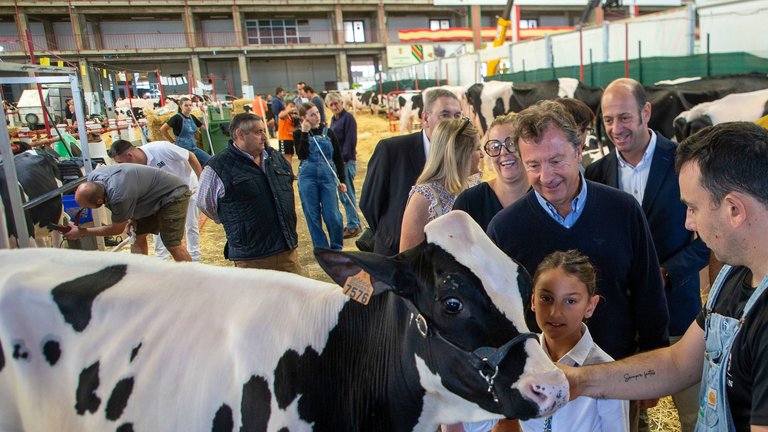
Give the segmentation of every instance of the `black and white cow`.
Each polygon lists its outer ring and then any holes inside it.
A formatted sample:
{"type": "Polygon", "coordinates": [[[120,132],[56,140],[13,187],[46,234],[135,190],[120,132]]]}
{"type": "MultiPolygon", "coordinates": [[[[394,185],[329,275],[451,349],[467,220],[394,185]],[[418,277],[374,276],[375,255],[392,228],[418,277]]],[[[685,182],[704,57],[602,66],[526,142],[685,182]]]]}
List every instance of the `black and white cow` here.
{"type": "Polygon", "coordinates": [[[725,122],[736,121],[748,121],[753,122],[768,114],[768,89],[751,92],[731,94],[715,101],[702,103],[682,113],[675,118],[674,123],[675,136],[678,142],[706,127],[725,122]]]}
{"type": "Polygon", "coordinates": [[[524,269],[501,252],[465,213],[453,212],[426,225],[426,242],[396,257],[317,250],[316,255],[323,268],[353,296],[370,300],[368,306],[352,301],[338,286],[279,272],[168,263],[137,255],[59,250],[0,251],[4,269],[0,274],[0,428],[5,431],[287,431],[434,431],[437,424],[505,417],[527,418],[549,414],[569,400],[566,377],[552,364],[524,323],[522,291],[530,293],[530,280],[524,269]]]}
{"type": "Polygon", "coordinates": [[[421,122],[421,120],[424,108],[424,101],[423,94],[419,92],[406,92],[397,95],[397,107],[396,111],[399,118],[399,128],[400,132],[412,132],[415,123],[421,122]]]}
{"type": "Polygon", "coordinates": [[[675,133],[674,126],[675,119],[683,112],[701,103],[715,101],[733,93],[745,93],[768,88],[768,75],[759,73],[737,75],[727,75],[694,79],[683,79],[673,85],[662,85],[645,87],[648,99],[652,106],[652,112],[648,127],[659,132],[666,137],[673,137],[675,133]]]}
{"type": "Polygon", "coordinates": [[[339,90],[345,109],[349,112],[357,114],[361,111],[364,106],[361,101],[362,92],[357,90],[350,89],[348,90],[339,90]]]}
{"type": "Polygon", "coordinates": [[[359,96],[359,100],[362,105],[370,109],[371,114],[376,114],[382,109],[387,106],[387,100],[386,96],[370,90],[364,92],[359,96]]]}
{"type": "Polygon", "coordinates": [[[512,112],[518,112],[542,100],[548,100],[558,98],[576,98],[586,103],[595,113],[599,105],[603,89],[585,86],[577,80],[572,78],[558,78],[560,79],[532,82],[511,82],[491,81],[472,85],[467,91],[467,98],[473,109],[476,121],[482,129],[483,133],[487,132],[488,127],[496,116],[512,112]]]}
{"type": "MultiPolygon", "coordinates": [[[[32,199],[59,188],[61,177],[60,171],[54,156],[41,148],[37,150],[29,150],[13,156],[16,169],[19,189],[24,198],[32,199]]],[[[25,212],[25,216],[28,230],[28,236],[35,237],[36,228],[47,230],[49,224],[58,224],[61,219],[63,210],[61,196],[57,196],[34,207],[25,212]]],[[[9,198],[7,192],[4,170],[4,161],[0,161],[0,193],[5,211],[6,222],[9,235],[13,237],[18,237],[9,198]]]]}

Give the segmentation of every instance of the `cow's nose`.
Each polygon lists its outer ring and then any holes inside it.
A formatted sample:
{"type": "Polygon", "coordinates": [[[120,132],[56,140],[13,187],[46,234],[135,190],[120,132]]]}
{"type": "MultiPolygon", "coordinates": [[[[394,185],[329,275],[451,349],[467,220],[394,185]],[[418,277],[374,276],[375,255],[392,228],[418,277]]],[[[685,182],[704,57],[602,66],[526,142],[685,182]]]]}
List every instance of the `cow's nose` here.
{"type": "Polygon", "coordinates": [[[549,415],[564,405],[568,400],[569,390],[567,381],[563,372],[558,369],[534,375],[525,379],[520,383],[519,390],[524,397],[537,405],[539,413],[538,417],[549,415]]]}

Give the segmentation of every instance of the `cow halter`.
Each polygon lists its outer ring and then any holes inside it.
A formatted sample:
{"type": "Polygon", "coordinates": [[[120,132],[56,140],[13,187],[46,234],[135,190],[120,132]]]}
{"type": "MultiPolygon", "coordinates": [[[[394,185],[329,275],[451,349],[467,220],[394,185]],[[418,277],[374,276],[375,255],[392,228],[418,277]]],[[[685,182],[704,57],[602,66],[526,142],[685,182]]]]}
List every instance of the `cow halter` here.
{"type": "Polygon", "coordinates": [[[538,336],[532,332],[525,332],[519,334],[498,348],[485,346],[477,348],[473,351],[468,351],[458,346],[446,338],[434,327],[430,328],[426,319],[411,301],[404,300],[410,311],[412,319],[416,322],[416,328],[423,338],[433,336],[454,349],[463,353],[467,356],[470,363],[477,371],[481,377],[485,380],[488,385],[487,392],[492,394],[494,402],[499,403],[498,395],[495,390],[494,383],[499,371],[499,366],[508,354],[511,348],[530,339],[534,339],[538,341],[538,336]]]}

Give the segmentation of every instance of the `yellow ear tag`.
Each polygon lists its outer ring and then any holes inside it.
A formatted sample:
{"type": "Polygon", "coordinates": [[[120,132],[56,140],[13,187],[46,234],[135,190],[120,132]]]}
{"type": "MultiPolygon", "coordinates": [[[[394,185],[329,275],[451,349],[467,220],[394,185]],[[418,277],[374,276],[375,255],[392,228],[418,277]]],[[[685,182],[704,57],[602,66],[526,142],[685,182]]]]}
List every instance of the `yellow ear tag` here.
{"type": "Polygon", "coordinates": [[[343,287],[343,293],[348,296],[353,300],[367,306],[373,294],[374,290],[371,281],[371,276],[362,269],[360,272],[347,278],[343,287]]]}

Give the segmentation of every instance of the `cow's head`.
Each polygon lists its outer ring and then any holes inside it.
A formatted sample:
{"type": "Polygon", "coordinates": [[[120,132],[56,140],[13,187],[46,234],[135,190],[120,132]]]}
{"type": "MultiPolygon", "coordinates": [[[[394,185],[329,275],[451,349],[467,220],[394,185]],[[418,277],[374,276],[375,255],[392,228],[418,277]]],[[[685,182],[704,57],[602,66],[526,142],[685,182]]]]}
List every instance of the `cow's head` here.
{"type": "Polygon", "coordinates": [[[366,253],[345,253],[321,250],[315,252],[322,267],[342,287],[349,277],[363,271],[370,274],[375,296],[388,292],[397,294],[408,313],[408,340],[413,341],[421,386],[435,404],[424,408],[439,411],[435,415],[445,422],[471,421],[494,417],[526,418],[547,415],[568,401],[568,385],[562,372],[553,365],[525,324],[521,291],[530,292],[530,278],[524,268],[513,261],[495,246],[482,230],[465,212],[452,212],[426,225],[426,241],[411,250],[392,257],[366,253]],[[449,407],[450,412],[440,412],[442,406],[449,407]]]}

